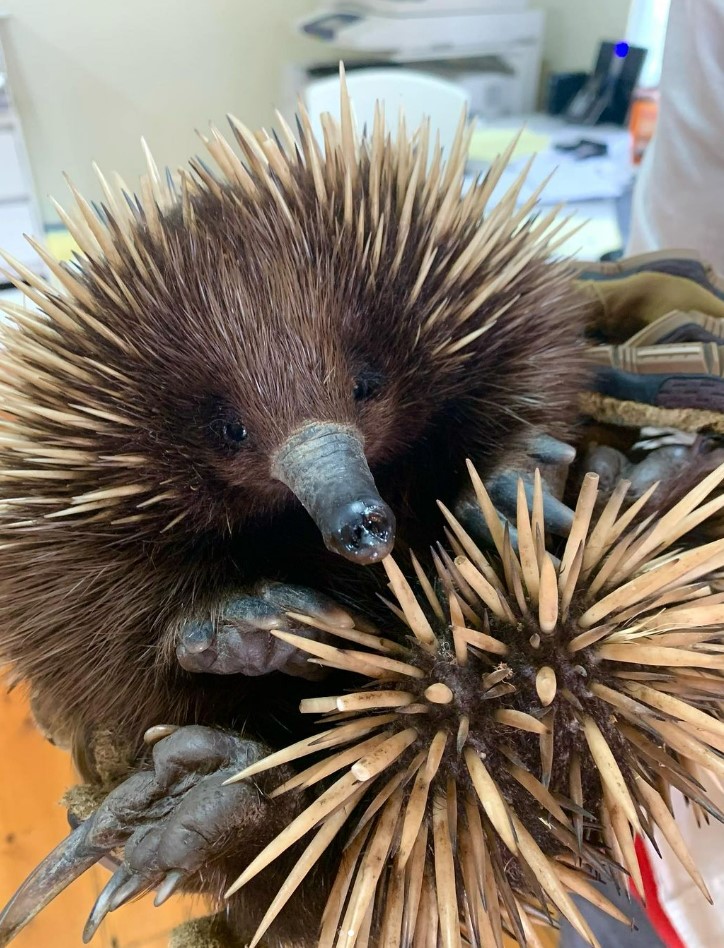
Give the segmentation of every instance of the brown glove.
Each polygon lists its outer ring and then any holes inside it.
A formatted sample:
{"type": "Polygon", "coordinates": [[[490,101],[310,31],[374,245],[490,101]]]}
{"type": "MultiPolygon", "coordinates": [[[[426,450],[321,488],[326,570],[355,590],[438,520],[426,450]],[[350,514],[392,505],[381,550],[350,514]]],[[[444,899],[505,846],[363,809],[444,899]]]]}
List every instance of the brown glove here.
{"type": "Polygon", "coordinates": [[[672,428],[691,432],[708,431],[724,434],[724,282],[694,256],[668,253],[579,268],[580,285],[591,301],[588,356],[593,372],[590,390],[582,394],[583,413],[597,421],[631,428],[644,427],[672,428]]]}

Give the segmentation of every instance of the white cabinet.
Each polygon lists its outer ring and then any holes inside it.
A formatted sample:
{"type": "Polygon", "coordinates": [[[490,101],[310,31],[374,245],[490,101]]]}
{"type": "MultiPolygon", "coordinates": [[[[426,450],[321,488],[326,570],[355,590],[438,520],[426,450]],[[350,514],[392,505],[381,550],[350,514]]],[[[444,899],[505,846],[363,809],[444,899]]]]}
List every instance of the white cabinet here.
{"type": "Polygon", "coordinates": [[[13,127],[10,125],[4,128],[0,128],[0,202],[16,200],[25,195],[27,188],[23,172],[21,159],[13,127]]]}
{"type": "MultiPolygon", "coordinates": [[[[0,15],[0,248],[11,254],[30,269],[45,275],[45,267],[23,237],[23,233],[32,235],[42,240],[43,230],[34,191],[19,118],[13,106],[12,91],[6,70],[2,46],[3,30],[7,28],[9,18],[0,15]]],[[[6,282],[0,273],[0,287],[6,282]]]]}
{"type": "MultiPolygon", "coordinates": [[[[0,247],[8,253],[39,273],[37,256],[24,238],[24,234],[34,235],[36,231],[36,221],[29,202],[27,199],[0,202],[0,247]]],[[[0,276],[0,283],[4,282],[0,276]]]]}

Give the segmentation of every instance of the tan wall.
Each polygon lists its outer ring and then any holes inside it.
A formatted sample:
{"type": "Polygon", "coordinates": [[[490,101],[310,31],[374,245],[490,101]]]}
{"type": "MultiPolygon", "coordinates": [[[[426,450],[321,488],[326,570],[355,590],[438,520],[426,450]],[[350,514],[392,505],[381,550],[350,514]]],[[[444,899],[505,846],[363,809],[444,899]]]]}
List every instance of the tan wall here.
{"type": "Polygon", "coordinates": [[[66,170],[85,192],[96,194],[96,183],[89,164],[95,159],[104,170],[117,170],[130,182],[142,171],[139,137],[145,135],[159,163],[175,166],[200,149],[194,128],[205,129],[210,121],[226,126],[225,114],[232,111],[253,127],[267,123],[280,96],[282,64],[290,59],[313,60],[320,54],[319,44],[296,37],[289,23],[315,6],[312,0],[54,0],[2,0],[10,18],[2,24],[8,66],[29,149],[36,186],[46,220],[56,217],[46,198],[49,193],[64,202],[67,192],[61,173],[66,170]]]}
{"type": "Polygon", "coordinates": [[[546,67],[558,71],[584,71],[591,68],[599,42],[603,40],[616,40],[622,38],[625,31],[631,0],[534,0],[531,5],[546,10],[546,38],[544,56],[546,67]]]}
{"type": "MultiPolygon", "coordinates": [[[[89,164],[95,159],[104,170],[117,170],[131,183],[142,170],[138,138],[145,135],[159,163],[177,166],[198,149],[194,128],[204,129],[210,119],[223,126],[225,113],[231,110],[251,126],[267,125],[282,94],[282,66],[290,61],[311,61],[326,53],[321,45],[294,35],[290,23],[317,5],[313,0],[101,0],[4,0],[4,9],[12,15],[2,26],[12,84],[24,125],[38,194],[47,221],[56,218],[46,196],[51,193],[64,203],[67,192],[61,175],[64,170],[91,196],[98,192],[89,164]]],[[[597,40],[622,31],[629,0],[537,0],[549,13],[545,58],[550,66],[564,69],[590,66],[597,40]]]]}

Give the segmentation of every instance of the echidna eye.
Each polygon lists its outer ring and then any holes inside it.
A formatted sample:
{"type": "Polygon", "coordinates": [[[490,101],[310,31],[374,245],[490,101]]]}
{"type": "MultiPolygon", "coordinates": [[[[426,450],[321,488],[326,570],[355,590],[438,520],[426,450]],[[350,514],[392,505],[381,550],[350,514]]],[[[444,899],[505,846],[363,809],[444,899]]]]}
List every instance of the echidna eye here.
{"type": "Polygon", "coordinates": [[[228,449],[237,449],[248,436],[247,429],[239,418],[226,406],[221,403],[219,399],[214,399],[210,408],[211,419],[206,423],[218,442],[228,449]]]}
{"type": "Polygon", "coordinates": [[[383,383],[383,377],[378,373],[371,371],[365,371],[359,375],[354,384],[352,393],[355,401],[360,402],[373,398],[379,391],[383,383]]]}
{"type": "Polygon", "coordinates": [[[224,422],[221,427],[221,434],[225,441],[230,444],[239,444],[247,438],[247,431],[244,425],[239,422],[231,422],[233,423],[224,422]]]}

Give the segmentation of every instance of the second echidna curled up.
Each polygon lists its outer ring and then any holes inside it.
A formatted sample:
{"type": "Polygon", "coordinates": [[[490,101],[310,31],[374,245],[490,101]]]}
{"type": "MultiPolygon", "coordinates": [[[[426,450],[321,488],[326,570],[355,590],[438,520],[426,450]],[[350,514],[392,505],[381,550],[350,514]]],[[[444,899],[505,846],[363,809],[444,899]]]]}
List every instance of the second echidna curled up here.
{"type": "Polygon", "coordinates": [[[627,917],[591,883],[602,879],[624,889],[630,880],[645,895],[635,845],[637,835],[661,833],[704,896],[712,899],[672,815],[670,792],[680,790],[701,815],[724,816],[707,794],[713,780],[724,777],[724,721],[721,713],[724,631],[724,598],[707,583],[724,568],[724,539],[679,551],[677,541],[722,510],[724,497],[707,500],[724,480],[722,465],[651,523],[635,521],[652,492],[622,512],[627,485],[622,481],[594,522],[598,477],[588,474],[579,493],[573,526],[559,563],[545,547],[539,478],[531,514],[520,483],[517,523],[519,550],[516,554],[474,469],[475,490],[495,540],[497,556],[483,553],[451,513],[445,509],[456,559],[437,554],[438,594],[419,568],[417,593],[391,558],[384,562],[394,599],[389,627],[402,620],[408,638],[326,626],[335,643],[312,642],[276,631],[322,664],[362,677],[357,686],[302,702],[301,711],[319,715],[327,728],[246,768],[231,781],[241,781],[294,761],[307,765],[272,791],[279,798],[316,787],[318,796],[254,859],[228,891],[230,897],[302,839],[306,843],[250,943],[254,947],[305,876],[342,836],[340,863],[321,922],[319,948],[438,944],[446,948],[501,944],[504,931],[520,945],[539,945],[534,922],[564,915],[588,945],[599,943],[571,896],[579,894],[623,923],[627,917]]]}

